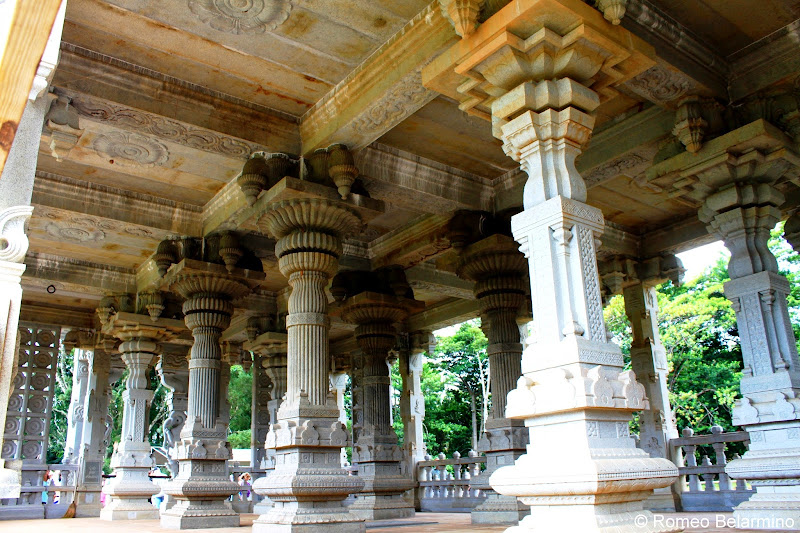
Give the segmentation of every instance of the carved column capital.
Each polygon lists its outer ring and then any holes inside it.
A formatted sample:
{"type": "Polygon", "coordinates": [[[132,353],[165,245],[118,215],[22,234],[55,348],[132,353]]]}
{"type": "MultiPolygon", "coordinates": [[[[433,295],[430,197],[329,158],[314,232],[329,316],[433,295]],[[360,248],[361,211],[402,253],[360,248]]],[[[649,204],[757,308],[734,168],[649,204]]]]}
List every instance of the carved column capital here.
{"type": "Polygon", "coordinates": [[[650,287],[658,285],[668,280],[672,281],[676,285],[680,285],[685,270],[680,259],[673,254],[664,254],[643,260],[621,255],[614,256],[598,263],[598,269],[603,285],[604,293],[609,296],[623,293],[623,289],[628,286],[640,284],[650,287]]]}
{"type": "Polygon", "coordinates": [[[29,243],[25,230],[25,225],[33,212],[33,206],[13,206],[0,211],[0,261],[14,262],[18,263],[22,262],[28,249],[29,243]]]}

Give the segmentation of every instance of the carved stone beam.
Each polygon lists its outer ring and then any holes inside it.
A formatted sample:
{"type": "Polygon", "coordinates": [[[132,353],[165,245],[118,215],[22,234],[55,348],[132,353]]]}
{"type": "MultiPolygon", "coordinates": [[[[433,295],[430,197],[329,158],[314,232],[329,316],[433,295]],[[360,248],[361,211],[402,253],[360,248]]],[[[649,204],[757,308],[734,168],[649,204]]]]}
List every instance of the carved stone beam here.
{"type": "Polygon", "coordinates": [[[398,265],[409,268],[429,260],[436,258],[451,248],[450,240],[446,237],[446,229],[451,215],[426,215],[417,219],[406,225],[382,236],[370,243],[369,253],[373,268],[378,268],[390,265],[398,265]]]}
{"type": "Polygon", "coordinates": [[[341,142],[347,143],[354,150],[370,144],[434,98],[436,94],[423,87],[420,71],[429,59],[437,54],[457,38],[453,27],[440,10],[438,2],[433,2],[356,69],[302,116],[300,127],[303,154],[309,154],[317,149],[341,142]]]}

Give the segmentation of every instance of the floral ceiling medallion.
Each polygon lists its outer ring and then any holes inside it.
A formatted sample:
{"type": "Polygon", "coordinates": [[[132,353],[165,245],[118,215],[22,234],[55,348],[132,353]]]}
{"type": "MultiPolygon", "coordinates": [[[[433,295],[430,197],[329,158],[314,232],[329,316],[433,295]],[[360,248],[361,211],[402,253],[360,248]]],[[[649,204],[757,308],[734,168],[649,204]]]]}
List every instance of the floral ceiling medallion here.
{"type": "Polygon", "coordinates": [[[188,5],[191,11],[202,21],[218,31],[236,34],[248,34],[263,33],[268,30],[273,30],[287,19],[292,8],[291,0],[189,0],[188,5]]]}
{"type": "Polygon", "coordinates": [[[169,155],[167,147],[154,139],[140,134],[116,131],[98,137],[93,144],[94,150],[113,159],[117,163],[128,166],[162,166],[168,161],[169,155]]]}

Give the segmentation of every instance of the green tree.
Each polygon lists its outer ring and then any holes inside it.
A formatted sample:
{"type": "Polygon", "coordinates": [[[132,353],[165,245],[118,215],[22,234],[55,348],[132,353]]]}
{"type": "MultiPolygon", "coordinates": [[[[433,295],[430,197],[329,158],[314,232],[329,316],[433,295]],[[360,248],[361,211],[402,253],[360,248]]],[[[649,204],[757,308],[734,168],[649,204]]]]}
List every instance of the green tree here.
{"type": "Polygon", "coordinates": [[[230,422],[228,439],[232,448],[241,449],[249,449],[251,445],[252,388],[252,372],[246,372],[241,365],[232,365],[228,391],[228,398],[230,406],[230,422]]]}

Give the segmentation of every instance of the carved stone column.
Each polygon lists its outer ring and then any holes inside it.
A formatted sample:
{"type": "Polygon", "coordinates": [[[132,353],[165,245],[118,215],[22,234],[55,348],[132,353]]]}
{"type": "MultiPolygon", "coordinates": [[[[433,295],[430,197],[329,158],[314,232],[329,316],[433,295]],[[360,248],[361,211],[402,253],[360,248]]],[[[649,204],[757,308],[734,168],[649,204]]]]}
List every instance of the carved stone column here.
{"type": "Polygon", "coordinates": [[[342,252],[342,237],[355,231],[360,221],[358,216],[343,202],[308,198],[275,202],[268,205],[258,225],[278,240],[275,249],[281,273],[288,278],[292,291],[289,298],[286,325],[288,333],[287,391],[267,438],[267,448],[276,448],[276,466],[274,471],[254,484],[255,491],[272,499],[274,506],[253,523],[254,532],[317,532],[324,528],[337,528],[341,531],[364,531],[364,524],[341,504],[343,499],[364,487],[361,480],[346,473],[340,466],[340,450],[348,441],[346,430],[338,419],[338,409],[329,390],[328,374],[330,367],[326,286],[338,268],[338,259],[342,252]]]}
{"type": "Polygon", "coordinates": [[[189,377],[188,358],[188,350],[181,345],[172,350],[164,349],[156,366],[157,373],[161,382],[169,391],[166,398],[169,414],[163,424],[164,440],[164,446],[169,458],[168,467],[173,478],[179,474],[178,447],[180,440],[180,433],[187,418],[189,377]]]}
{"type": "MultiPolygon", "coordinates": [[[[678,464],[681,459],[670,450],[669,440],[679,437],[673,412],[669,402],[669,392],[667,387],[668,365],[665,349],[661,341],[658,329],[658,301],[655,286],[669,279],[678,285],[683,272],[682,265],[678,257],[671,256],[657,257],[644,261],[637,261],[622,257],[615,258],[601,266],[602,280],[611,294],[623,294],[625,311],[632,327],[632,340],[630,353],[632,367],[644,388],[650,407],[641,411],[639,418],[639,447],[649,453],[651,457],[668,459],[678,464]]],[[[671,487],[656,490],[646,503],[646,507],[653,511],[676,511],[676,495],[671,487]]]]}
{"type": "Polygon", "coordinates": [[[159,492],[159,488],[149,480],[148,473],[155,463],[151,456],[151,447],[148,438],[150,403],[155,392],[150,388],[149,371],[160,350],[159,342],[166,340],[184,328],[179,321],[159,318],[153,322],[149,316],[126,312],[119,312],[107,315],[108,307],[98,308],[104,331],[113,335],[122,341],[119,348],[128,371],[123,399],[124,405],[121,440],[111,462],[116,478],[102,490],[113,499],[102,509],[100,517],[105,520],[158,519],[158,512],[147,499],[159,492]]]}
{"type": "Polygon", "coordinates": [[[653,49],[621,27],[609,24],[590,5],[567,0],[515,0],[484,22],[478,30],[442,54],[423,70],[423,82],[430,88],[457,98],[464,110],[492,120],[493,134],[502,140],[505,152],[520,163],[528,178],[524,188],[522,213],[512,217],[512,232],[529,262],[534,330],[522,359],[522,376],[507,398],[506,417],[524,419],[530,435],[527,452],[512,465],[500,468],[490,477],[491,487],[500,494],[519,497],[532,511],[513,531],[547,532],[565,529],[590,533],[670,530],[657,527],[641,505],[654,489],[670,485],[678,475],[675,465],[664,459],[654,459],[636,447],[627,429],[633,412],[647,407],[644,391],[632,371],[623,371],[623,357],[617,346],[607,341],[596,260],[596,241],[605,229],[602,211],[586,204],[586,185],[573,163],[590,137],[595,121],[593,113],[603,101],[617,96],[613,86],[651,66],[653,49]]]}
{"type": "Polygon", "coordinates": [[[108,445],[106,439],[106,420],[110,398],[109,376],[111,363],[111,358],[101,345],[97,345],[89,352],[89,373],[86,396],[84,398],[84,419],[82,445],[79,455],[80,468],[77,474],[77,486],[75,498],[76,506],[76,517],[99,517],[101,512],[101,498],[103,466],[108,445]]]}
{"type": "MultiPolygon", "coordinates": [[[[268,475],[275,469],[276,449],[265,446],[270,426],[277,421],[277,413],[287,388],[287,334],[278,330],[274,320],[270,320],[269,330],[256,336],[244,344],[244,348],[251,351],[254,357],[253,378],[252,442],[254,447],[253,464],[268,475]]],[[[271,500],[266,497],[254,506],[253,513],[264,514],[273,506],[271,500]]]]}
{"type": "MultiPolygon", "coordinates": [[[[345,394],[348,378],[347,373],[341,372],[330,374],[330,383],[331,391],[334,393],[335,399],[339,413],[339,421],[346,426],[348,421],[345,409],[345,394]]],[[[347,461],[346,450],[342,447],[341,454],[341,463],[344,468],[347,461]]]]}
{"type": "Polygon", "coordinates": [[[73,356],[73,379],[68,421],[68,425],[65,446],[62,460],[63,464],[77,464],[82,446],[83,430],[85,415],[85,399],[87,395],[90,372],[90,353],[86,350],[77,347],[77,337],[70,338],[73,333],[77,335],[78,331],[74,330],[66,334],[63,344],[66,352],[74,349],[73,356]]]}
{"type": "MultiPolygon", "coordinates": [[[[387,361],[388,353],[397,343],[394,324],[405,319],[409,309],[417,301],[404,298],[405,290],[399,290],[399,296],[374,292],[362,292],[341,300],[337,308],[343,320],[357,325],[355,332],[356,340],[363,353],[363,374],[361,378],[363,409],[363,421],[354,447],[357,451],[358,477],[364,480],[364,489],[356,495],[349,509],[368,520],[376,520],[409,517],[414,515],[414,506],[403,498],[403,493],[414,486],[410,475],[404,471],[403,453],[397,443],[397,436],[392,426],[390,416],[390,376],[387,361]]],[[[336,277],[332,292],[338,297],[336,277]]],[[[358,273],[358,277],[366,276],[370,273],[358,273]]],[[[369,287],[370,283],[364,282],[362,286],[369,287]]]]}
{"type": "Polygon", "coordinates": [[[479,304],[482,321],[481,326],[487,338],[492,399],[492,407],[485,425],[486,431],[481,437],[478,451],[486,453],[487,469],[470,485],[488,492],[488,499],[472,511],[472,522],[478,524],[517,523],[529,509],[515,498],[495,493],[489,483],[490,476],[499,468],[511,464],[524,453],[528,440],[522,421],[506,418],[506,396],[514,389],[521,374],[522,347],[517,318],[526,298],[525,282],[526,260],[511,237],[495,234],[468,246],[462,251],[458,271],[461,277],[476,282],[474,292],[479,304]]]}
{"type": "MultiPolygon", "coordinates": [[[[767,245],[771,231],[779,220],[784,199],[779,190],[782,181],[800,166],[796,145],[782,132],[764,120],[759,119],[709,141],[693,154],[682,153],[660,163],[648,171],[648,180],[660,180],[680,176],[684,187],[689,186],[705,198],[698,215],[711,232],[720,237],[732,255],[727,269],[731,279],[723,288],[736,314],[744,365],[740,387],[742,396],[734,406],[732,423],[746,429],[750,434],[750,449],[742,458],[729,462],[725,470],[731,478],[748,480],[756,489],[755,495],[734,509],[734,517],[742,523],[759,524],[762,529],[782,519],[785,529],[800,530],[800,401],[800,365],[786,300],[790,287],[786,278],[778,274],[778,264],[767,245]]],[[[769,110],[770,104],[760,101],[749,110],[769,110]]]]}
{"type": "Polygon", "coordinates": [[[179,475],[164,487],[164,492],[176,499],[177,503],[161,515],[161,527],[180,529],[235,527],[239,525],[239,515],[225,504],[225,500],[238,490],[238,485],[228,479],[227,461],[232,455],[227,439],[227,423],[222,420],[223,413],[221,407],[225,393],[222,389],[221,361],[222,355],[220,340],[222,333],[229,325],[234,310],[233,301],[246,295],[263,277],[263,273],[235,268],[234,261],[226,266],[195,260],[185,259],[170,268],[162,283],[184,298],[183,309],[186,324],[194,338],[190,354],[187,420],[180,433],[178,447],[179,475]]]}
{"type": "Polygon", "coordinates": [[[412,472],[416,472],[415,466],[416,462],[423,460],[427,452],[424,441],[423,423],[425,415],[425,400],[421,388],[421,377],[426,353],[431,353],[436,342],[432,333],[428,331],[418,331],[408,335],[408,345],[400,349],[399,367],[403,388],[400,400],[400,410],[404,428],[404,454],[409,468],[412,472]]]}

